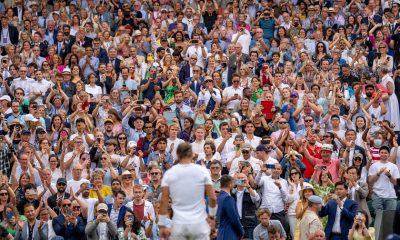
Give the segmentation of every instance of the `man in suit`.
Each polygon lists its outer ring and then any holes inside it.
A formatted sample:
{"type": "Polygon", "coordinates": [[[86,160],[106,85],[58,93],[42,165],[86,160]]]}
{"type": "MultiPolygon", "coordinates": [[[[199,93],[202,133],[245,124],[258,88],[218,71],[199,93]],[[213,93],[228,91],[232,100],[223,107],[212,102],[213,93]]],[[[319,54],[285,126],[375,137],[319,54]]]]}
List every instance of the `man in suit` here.
{"type": "Polygon", "coordinates": [[[18,18],[19,23],[21,23],[23,19],[23,16],[25,11],[24,4],[22,0],[15,0],[15,4],[16,6],[12,8],[13,12],[14,12],[14,16],[17,16],[18,18]]]}
{"type": "Polygon", "coordinates": [[[194,66],[192,72],[193,70],[193,74],[190,80],[190,84],[189,86],[192,91],[196,93],[196,95],[200,95],[199,94],[201,90],[201,87],[203,83],[204,79],[201,75],[201,68],[198,66],[194,66]]]}
{"type": "Polygon", "coordinates": [[[32,47],[34,46],[38,46],[40,49],[40,56],[42,57],[46,57],[48,54],[48,46],[49,46],[48,42],[42,39],[43,38],[42,34],[38,31],[36,33],[35,31],[33,38],[32,47]]]}
{"type": "Polygon", "coordinates": [[[103,48],[101,48],[101,44],[100,39],[96,37],[96,38],[93,39],[92,43],[94,52],[94,56],[98,58],[100,63],[107,63],[108,61],[107,51],[103,48]]]}
{"type": "Polygon", "coordinates": [[[260,197],[258,193],[253,189],[251,187],[248,180],[247,176],[243,173],[239,173],[235,175],[235,183],[236,187],[233,191],[232,196],[235,200],[240,219],[241,222],[245,231],[244,238],[248,238],[253,239],[253,231],[257,224],[257,220],[256,213],[257,207],[260,201],[260,197]]]}
{"type": "MultiPolygon", "coordinates": [[[[367,183],[359,180],[359,174],[358,169],[354,166],[352,166],[346,169],[346,181],[349,187],[348,196],[348,198],[357,202],[358,206],[358,210],[362,210],[366,212],[368,216],[368,219],[371,220],[371,216],[369,210],[366,199],[369,193],[368,187],[367,183]]],[[[353,161],[362,161],[362,156],[359,156],[362,154],[356,154],[353,161]]]]}
{"type": "Polygon", "coordinates": [[[61,204],[62,208],[61,214],[57,217],[53,219],[52,224],[54,232],[57,236],[64,237],[64,240],[74,240],[83,239],[85,232],[85,226],[82,219],[78,217],[73,216],[71,208],[71,199],[64,199],[61,204]]]}
{"type": "Polygon", "coordinates": [[[248,60],[248,54],[242,53],[242,49],[243,49],[242,45],[239,43],[235,43],[234,46],[234,53],[231,54],[228,59],[228,84],[229,86],[232,85],[232,75],[235,73],[239,73],[240,68],[242,64],[246,63],[248,60]]]}
{"type": "Polygon", "coordinates": [[[108,62],[106,63],[111,63],[114,67],[115,71],[117,75],[121,72],[121,60],[118,58],[117,57],[118,53],[116,48],[114,47],[110,47],[108,50],[108,62]]]}
{"type": "Polygon", "coordinates": [[[323,207],[319,213],[319,216],[322,217],[328,216],[328,221],[326,227],[325,226],[326,239],[331,240],[347,240],[349,231],[353,224],[355,216],[357,212],[358,206],[357,202],[347,198],[348,192],[348,186],[345,182],[339,181],[335,185],[335,192],[336,196],[334,197],[331,196],[329,202],[323,207]]]}
{"type": "Polygon", "coordinates": [[[232,197],[230,193],[234,186],[234,182],[232,177],[228,175],[223,175],[220,181],[221,187],[221,191],[218,197],[217,202],[218,207],[217,212],[217,218],[219,223],[218,234],[218,239],[223,240],[230,240],[241,239],[245,232],[242,225],[240,221],[240,217],[238,212],[234,198],[232,197]]]}
{"type": "Polygon", "coordinates": [[[106,76],[106,63],[101,63],[99,64],[98,73],[98,81],[97,79],[96,85],[100,86],[103,90],[103,93],[109,94],[111,90],[113,87],[112,79],[110,76],[106,76]]]}
{"type": "Polygon", "coordinates": [[[36,219],[36,213],[34,205],[30,203],[29,203],[24,206],[24,215],[26,216],[27,220],[23,222],[23,225],[20,225],[20,221],[19,223],[18,221],[16,234],[14,239],[19,240],[27,240],[31,239],[46,240],[48,239],[48,228],[47,223],[44,222],[36,219]]]}
{"type": "Polygon", "coordinates": [[[118,228],[123,226],[124,217],[126,212],[127,207],[124,204],[126,196],[125,192],[121,190],[117,191],[114,195],[114,203],[112,204],[108,204],[107,206],[108,210],[108,215],[110,218],[113,224],[118,228]]]}
{"type": "Polygon", "coordinates": [[[99,233],[101,233],[102,229],[106,229],[105,231],[107,235],[107,239],[113,239],[118,236],[116,235],[118,234],[116,226],[114,225],[107,214],[108,210],[107,206],[105,203],[101,203],[96,207],[97,213],[96,219],[88,223],[85,229],[85,234],[87,235],[87,239],[90,240],[96,240],[100,239],[99,233]]]}
{"type": "Polygon", "coordinates": [[[359,156],[361,156],[362,160],[362,166],[365,166],[367,163],[365,149],[355,144],[356,136],[356,131],[352,129],[348,129],[345,133],[345,141],[347,142],[347,146],[344,146],[345,149],[348,155],[348,157],[349,161],[348,166],[353,166],[353,159],[354,161],[356,155],[359,156]]]}
{"type": "Polygon", "coordinates": [[[19,44],[18,43],[19,34],[17,28],[8,24],[8,20],[7,17],[3,16],[1,18],[0,34],[1,32],[0,46],[6,46],[6,45],[11,43],[15,45],[19,44]]]}
{"type": "Polygon", "coordinates": [[[63,32],[62,31],[58,31],[60,32],[57,32],[56,41],[55,46],[56,44],[56,51],[57,55],[58,55],[62,58],[63,62],[66,56],[70,51],[71,50],[71,46],[69,44],[65,43],[64,39],[65,37],[63,32]]]}
{"type": "Polygon", "coordinates": [[[192,54],[189,58],[189,60],[181,69],[179,73],[179,79],[181,83],[182,84],[186,84],[193,76],[193,70],[196,66],[199,67],[196,64],[198,58],[196,54],[192,54]]]}
{"type": "Polygon", "coordinates": [[[62,200],[64,199],[68,199],[70,196],[70,194],[66,192],[65,191],[67,187],[67,182],[65,178],[58,178],[56,183],[57,193],[48,198],[47,200],[49,207],[53,209],[55,212],[59,214],[61,211],[60,205],[62,200]]]}

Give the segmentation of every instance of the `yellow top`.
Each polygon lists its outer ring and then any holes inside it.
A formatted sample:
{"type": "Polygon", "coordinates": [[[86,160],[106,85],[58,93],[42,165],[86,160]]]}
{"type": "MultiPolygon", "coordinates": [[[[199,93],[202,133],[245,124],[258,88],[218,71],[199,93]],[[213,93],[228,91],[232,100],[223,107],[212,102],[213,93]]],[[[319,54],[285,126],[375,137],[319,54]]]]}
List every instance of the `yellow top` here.
{"type": "MultiPolygon", "coordinates": [[[[104,198],[109,195],[112,194],[112,190],[110,186],[104,185],[103,186],[99,191],[102,197],[104,198]]],[[[98,198],[96,191],[92,189],[91,191],[90,189],[89,196],[91,198],[98,198]]]]}
{"type": "MultiPolygon", "coordinates": [[[[353,240],[365,240],[368,238],[364,236],[363,237],[362,233],[358,232],[359,231],[354,231],[353,236],[353,240]]],[[[373,227],[369,227],[368,230],[369,234],[371,238],[369,239],[375,240],[375,229],[373,227]]]]}

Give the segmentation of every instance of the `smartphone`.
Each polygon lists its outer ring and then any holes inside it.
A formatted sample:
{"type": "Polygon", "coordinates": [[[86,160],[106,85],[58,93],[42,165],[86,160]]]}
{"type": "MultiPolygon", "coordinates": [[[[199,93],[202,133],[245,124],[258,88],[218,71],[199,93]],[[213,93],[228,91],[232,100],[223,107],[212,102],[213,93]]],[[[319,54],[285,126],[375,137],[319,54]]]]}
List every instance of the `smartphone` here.
{"type": "Polygon", "coordinates": [[[235,185],[240,186],[244,185],[243,184],[243,180],[241,180],[237,179],[236,181],[235,179],[235,185]]]}
{"type": "Polygon", "coordinates": [[[270,144],[271,140],[269,139],[263,139],[263,141],[262,139],[260,143],[264,145],[266,145],[270,144]]]}
{"type": "Polygon", "coordinates": [[[126,87],[126,83],[123,83],[122,86],[122,88],[125,88],[126,87]]]}
{"type": "Polygon", "coordinates": [[[61,133],[61,137],[66,137],[67,136],[67,132],[65,131],[61,131],[60,135],[61,133]]]}
{"type": "Polygon", "coordinates": [[[197,44],[199,41],[195,39],[191,41],[193,44],[197,44]]]}
{"type": "Polygon", "coordinates": [[[156,73],[152,73],[152,77],[154,81],[156,78],[156,73]]]}
{"type": "Polygon", "coordinates": [[[267,169],[275,169],[275,164],[265,164],[267,169]]]}
{"type": "Polygon", "coordinates": [[[88,185],[88,189],[93,189],[93,183],[89,183],[88,185]]]}
{"type": "Polygon", "coordinates": [[[144,104],[144,101],[143,100],[139,100],[138,99],[137,104],[144,104]]]}
{"type": "Polygon", "coordinates": [[[68,210],[68,215],[72,216],[72,211],[70,207],[68,210]]]}
{"type": "Polygon", "coordinates": [[[7,222],[10,222],[12,218],[14,215],[14,214],[11,210],[9,213],[8,211],[6,218],[7,218],[7,222]]]}
{"type": "Polygon", "coordinates": [[[227,131],[230,133],[232,133],[232,128],[228,128],[227,131]]]}
{"type": "Polygon", "coordinates": [[[83,102],[82,106],[81,104],[82,109],[86,109],[89,105],[89,103],[90,102],[86,101],[84,102],[83,102]]]}
{"type": "Polygon", "coordinates": [[[100,145],[101,141],[101,138],[97,138],[97,141],[100,145]]]}

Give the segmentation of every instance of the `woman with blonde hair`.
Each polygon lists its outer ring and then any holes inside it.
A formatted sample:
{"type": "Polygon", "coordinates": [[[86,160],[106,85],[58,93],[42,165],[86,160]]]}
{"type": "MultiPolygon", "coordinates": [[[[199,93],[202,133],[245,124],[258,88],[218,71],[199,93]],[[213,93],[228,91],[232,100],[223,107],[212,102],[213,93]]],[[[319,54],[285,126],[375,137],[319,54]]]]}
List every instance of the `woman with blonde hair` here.
{"type": "Polygon", "coordinates": [[[252,117],[252,111],[250,107],[250,100],[247,99],[247,98],[243,98],[240,100],[239,107],[238,111],[233,113],[232,115],[236,117],[239,121],[239,123],[240,123],[247,119],[251,119],[252,117]]]}
{"type": "Polygon", "coordinates": [[[249,66],[246,64],[242,64],[239,71],[240,79],[240,86],[243,88],[252,86],[251,85],[251,72],[249,66]]]}
{"type": "Polygon", "coordinates": [[[89,197],[94,198],[99,198],[98,193],[102,196],[99,196],[104,199],[107,196],[113,193],[110,186],[104,184],[104,178],[105,174],[103,170],[99,169],[99,170],[93,172],[92,176],[91,181],[93,184],[93,189],[91,189],[89,193],[89,197]]]}

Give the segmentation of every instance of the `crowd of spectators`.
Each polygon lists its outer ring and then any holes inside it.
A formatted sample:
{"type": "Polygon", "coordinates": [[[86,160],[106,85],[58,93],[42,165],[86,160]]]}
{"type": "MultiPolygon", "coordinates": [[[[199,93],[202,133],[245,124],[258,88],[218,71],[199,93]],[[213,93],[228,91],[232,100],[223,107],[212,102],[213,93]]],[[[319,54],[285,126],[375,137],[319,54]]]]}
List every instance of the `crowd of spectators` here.
{"type": "Polygon", "coordinates": [[[380,239],[390,233],[400,234],[399,174],[400,154],[398,147],[400,128],[400,0],[132,0],[1,0],[0,8],[0,238],[30,240],[181,239],[294,239],[380,239]]]}

